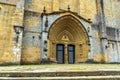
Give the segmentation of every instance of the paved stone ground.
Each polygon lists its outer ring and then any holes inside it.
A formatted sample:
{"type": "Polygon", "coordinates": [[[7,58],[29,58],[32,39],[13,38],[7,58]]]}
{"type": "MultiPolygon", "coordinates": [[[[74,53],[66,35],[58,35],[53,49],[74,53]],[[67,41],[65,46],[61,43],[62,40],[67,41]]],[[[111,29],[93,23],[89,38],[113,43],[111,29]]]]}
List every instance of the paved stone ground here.
{"type": "Polygon", "coordinates": [[[120,64],[49,64],[45,65],[42,64],[38,65],[21,65],[17,66],[19,65],[15,66],[0,66],[0,72],[14,72],[18,71],[16,72],[22,71],[22,72],[26,71],[30,71],[31,73],[31,71],[36,72],[49,72],[60,71],[58,72],[63,71],[97,71],[101,70],[99,71],[103,70],[101,71],[105,70],[110,71],[108,70],[112,70],[116,71],[114,70],[118,71],[119,70],[120,72],[120,64]]]}

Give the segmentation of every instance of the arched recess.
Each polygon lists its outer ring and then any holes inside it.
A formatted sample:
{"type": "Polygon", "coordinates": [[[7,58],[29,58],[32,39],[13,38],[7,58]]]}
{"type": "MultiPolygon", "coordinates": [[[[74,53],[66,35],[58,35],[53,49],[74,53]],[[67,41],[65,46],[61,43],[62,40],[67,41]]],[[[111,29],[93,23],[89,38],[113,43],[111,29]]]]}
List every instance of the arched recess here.
{"type": "Polygon", "coordinates": [[[64,58],[65,61],[63,62],[68,63],[68,55],[67,46],[70,45],[74,45],[75,47],[75,63],[82,62],[86,61],[88,58],[88,53],[90,48],[89,43],[89,38],[86,30],[79,20],[74,17],[71,15],[66,15],[64,16],[63,16],[56,20],[51,26],[48,32],[48,57],[51,61],[55,61],[56,63],[56,45],[59,44],[64,44],[65,46],[64,56],[65,60],[64,58]]]}

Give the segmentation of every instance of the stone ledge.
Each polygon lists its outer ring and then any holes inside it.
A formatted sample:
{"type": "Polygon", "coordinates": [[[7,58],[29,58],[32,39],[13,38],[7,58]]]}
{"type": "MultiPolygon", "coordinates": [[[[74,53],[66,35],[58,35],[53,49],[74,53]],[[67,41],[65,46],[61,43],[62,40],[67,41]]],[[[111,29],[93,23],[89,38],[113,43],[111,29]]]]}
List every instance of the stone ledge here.
{"type": "Polygon", "coordinates": [[[0,77],[0,79],[5,80],[115,80],[113,79],[118,80],[120,80],[120,76],[118,75],[114,76],[83,76],[69,77],[0,77]]]}

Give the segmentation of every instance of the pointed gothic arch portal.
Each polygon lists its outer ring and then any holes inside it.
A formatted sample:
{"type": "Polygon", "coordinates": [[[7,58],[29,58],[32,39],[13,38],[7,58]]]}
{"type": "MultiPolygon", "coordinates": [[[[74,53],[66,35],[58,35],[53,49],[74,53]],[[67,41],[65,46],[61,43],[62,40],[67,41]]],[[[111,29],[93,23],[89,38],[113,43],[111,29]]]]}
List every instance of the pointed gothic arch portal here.
{"type": "Polygon", "coordinates": [[[87,32],[84,27],[79,20],[78,20],[74,17],[70,15],[66,15],[68,16],[64,16],[56,20],[52,25],[49,30],[48,35],[48,56],[50,60],[61,64],[65,63],[69,63],[71,64],[75,63],[84,62],[88,59],[88,53],[90,48],[89,43],[89,38],[87,32]],[[60,48],[61,46],[61,50],[59,50],[60,48]]]}

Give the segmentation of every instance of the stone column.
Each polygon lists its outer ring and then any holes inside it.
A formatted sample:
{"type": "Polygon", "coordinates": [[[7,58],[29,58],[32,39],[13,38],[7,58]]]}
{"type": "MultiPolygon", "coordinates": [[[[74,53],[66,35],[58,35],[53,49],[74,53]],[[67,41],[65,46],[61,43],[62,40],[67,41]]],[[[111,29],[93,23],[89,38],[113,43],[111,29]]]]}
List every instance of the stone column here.
{"type": "Polygon", "coordinates": [[[67,63],[68,63],[68,50],[67,49],[68,45],[66,43],[65,45],[64,52],[65,50],[64,55],[64,62],[67,63]]]}

